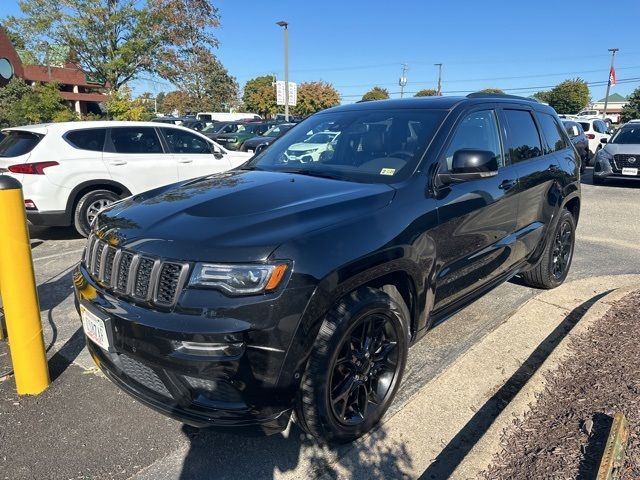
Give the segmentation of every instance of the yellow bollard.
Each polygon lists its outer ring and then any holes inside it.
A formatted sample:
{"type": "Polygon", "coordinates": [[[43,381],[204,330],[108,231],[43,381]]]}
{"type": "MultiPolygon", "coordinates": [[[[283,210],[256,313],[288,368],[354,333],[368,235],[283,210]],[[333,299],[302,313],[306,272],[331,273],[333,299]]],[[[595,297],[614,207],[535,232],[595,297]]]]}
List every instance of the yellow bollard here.
{"type": "Polygon", "coordinates": [[[0,293],[2,300],[17,391],[18,395],[37,395],[46,389],[50,383],[37,294],[21,183],[12,177],[0,175],[0,293]]]}

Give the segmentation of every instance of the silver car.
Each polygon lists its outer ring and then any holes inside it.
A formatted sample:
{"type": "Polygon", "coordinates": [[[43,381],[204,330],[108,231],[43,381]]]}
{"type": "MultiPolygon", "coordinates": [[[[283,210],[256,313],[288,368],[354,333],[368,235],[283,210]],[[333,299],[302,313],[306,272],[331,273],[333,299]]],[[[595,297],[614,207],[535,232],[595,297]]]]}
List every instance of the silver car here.
{"type": "Polygon", "coordinates": [[[596,156],[594,167],[593,180],[594,184],[603,184],[605,179],[614,177],[631,178],[640,178],[640,122],[629,122],[618,129],[609,140],[601,139],[603,147],[596,156]]]}

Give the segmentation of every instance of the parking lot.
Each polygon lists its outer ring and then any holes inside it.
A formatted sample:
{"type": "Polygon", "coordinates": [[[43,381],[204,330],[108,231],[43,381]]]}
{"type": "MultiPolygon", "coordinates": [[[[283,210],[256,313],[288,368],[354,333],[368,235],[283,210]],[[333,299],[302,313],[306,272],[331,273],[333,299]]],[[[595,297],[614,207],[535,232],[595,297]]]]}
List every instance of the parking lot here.
{"type": "MultiPolygon", "coordinates": [[[[294,426],[284,435],[265,437],[254,432],[195,431],[151,411],[128,397],[100,375],[86,351],[72,296],[71,272],[82,252],[84,241],[71,229],[30,228],[32,245],[45,336],[53,382],[51,389],[39,397],[18,399],[12,381],[0,382],[0,412],[4,427],[0,435],[0,478],[200,478],[215,469],[217,478],[253,477],[258,478],[280,477],[286,474],[304,479],[309,470],[321,470],[345,453],[348,447],[331,449],[314,445],[294,426]],[[30,431],[46,431],[51,435],[31,436],[30,431]],[[41,416],[32,415],[34,409],[48,412],[41,416]],[[25,434],[25,443],[13,441],[25,434]],[[77,421],[73,424],[65,423],[70,417],[77,421]]],[[[637,240],[640,229],[640,212],[637,208],[640,182],[618,181],[602,186],[593,186],[589,168],[583,178],[582,209],[573,264],[568,281],[595,276],[640,273],[640,245],[637,240]]],[[[437,327],[411,350],[403,385],[387,418],[400,411],[417,391],[426,385],[538,291],[519,285],[517,279],[501,286],[437,327]]],[[[7,370],[6,351],[0,351],[0,369],[7,370]]],[[[368,474],[390,470],[379,465],[368,474]]],[[[390,463],[399,462],[401,457],[391,456],[390,463]]]]}

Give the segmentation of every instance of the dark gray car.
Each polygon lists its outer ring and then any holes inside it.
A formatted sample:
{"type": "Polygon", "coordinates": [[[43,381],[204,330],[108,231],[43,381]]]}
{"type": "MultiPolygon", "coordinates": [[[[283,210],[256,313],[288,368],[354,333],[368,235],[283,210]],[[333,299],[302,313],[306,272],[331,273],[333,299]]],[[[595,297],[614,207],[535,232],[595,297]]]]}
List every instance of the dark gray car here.
{"type": "Polygon", "coordinates": [[[584,173],[585,169],[589,162],[590,158],[588,140],[584,131],[580,124],[578,122],[569,120],[561,120],[570,139],[579,154],[581,161],[580,173],[584,173]]]}
{"type": "Polygon", "coordinates": [[[613,177],[632,178],[640,178],[640,122],[629,122],[618,129],[607,143],[606,139],[601,140],[603,147],[596,156],[594,166],[594,173],[593,178],[594,184],[603,184],[605,179],[613,177]]]}

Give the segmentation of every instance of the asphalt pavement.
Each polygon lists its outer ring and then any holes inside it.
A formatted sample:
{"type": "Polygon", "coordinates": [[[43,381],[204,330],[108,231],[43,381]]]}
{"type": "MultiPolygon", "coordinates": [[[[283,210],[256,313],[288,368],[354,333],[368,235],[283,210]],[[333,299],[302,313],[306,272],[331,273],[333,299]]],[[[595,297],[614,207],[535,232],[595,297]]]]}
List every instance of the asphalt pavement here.
{"type": "MultiPolygon", "coordinates": [[[[78,318],[73,305],[71,271],[81,255],[84,242],[72,229],[31,228],[32,247],[47,350],[54,382],[46,393],[38,397],[17,397],[11,377],[0,382],[0,478],[238,478],[277,478],[306,464],[316,471],[346,453],[347,449],[322,447],[307,439],[294,425],[283,435],[264,436],[255,432],[221,431],[195,431],[145,408],[124,394],[98,373],[84,346],[78,318]]],[[[583,179],[583,198],[574,259],[568,281],[596,276],[640,273],[640,181],[618,181],[602,186],[592,186],[589,168],[583,179]]],[[[403,384],[388,416],[401,411],[416,393],[483,338],[501,325],[527,300],[540,291],[520,285],[516,279],[497,288],[433,330],[411,350],[403,384]]],[[[6,357],[0,350],[0,373],[6,366],[6,357]]]]}

